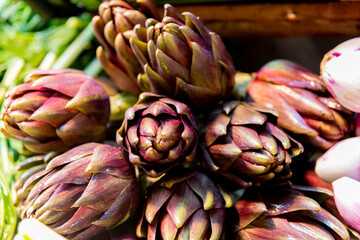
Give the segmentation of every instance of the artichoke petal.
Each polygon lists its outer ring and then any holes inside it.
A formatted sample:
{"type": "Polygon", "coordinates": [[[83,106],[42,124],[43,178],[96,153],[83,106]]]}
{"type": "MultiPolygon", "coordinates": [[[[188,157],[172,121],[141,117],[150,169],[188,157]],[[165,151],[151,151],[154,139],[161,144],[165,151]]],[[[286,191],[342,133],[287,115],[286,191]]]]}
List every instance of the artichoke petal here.
{"type": "Polygon", "coordinates": [[[90,120],[85,114],[79,113],[77,115],[68,121],[58,129],[55,130],[58,136],[67,146],[71,146],[81,143],[89,142],[93,141],[97,142],[101,141],[104,137],[106,127],[103,125],[90,120]],[[80,129],[79,126],[83,126],[80,129]],[[74,136],[74,132],[77,134],[74,136]]]}
{"type": "Polygon", "coordinates": [[[105,55],[101,46],[99,46],[96,52],[97,58],[101,64],[104,69],[108,74],[111,78],[116,86],[120,89],[134,94],[139,94],[141,91],[138,86],[137,86],[135,77],[130,75],[123,70],[119,68],[113,63],[107,59],[105,55]]]}
{"type": "Polygon", "coordinates": [[[300,214],[305,216],[310,217],[318,221],[334,231],[342,239],[349,239],[349,233],[346,228],[337,218],[332,215],[327,211],[321,207],[320,211],[301,211],[300,214]]]}
{"type": "Polygon", "coordinates": [[[266,120],[266,116],[265,116],[251,108],[247,107],[246,105],[240,104],[239,104],[232,113],[231,116],[231,124],[234,125],[239,125],[252,124],[263,125],[267,119],[266,120]]]}
{"type": "Polygon", "coordinates": [[[52,125],[53,127],[58,128],[68,120],[75,116],[77,112],[75,109],[65,109],[66,104],[69,102],[69,98],[64,95],[57,93],[55,93],[55,94],[48,98],[46,102],[34,112],[33,113],[29,119],[31,120],[35,120],[44,121],[52,125]]]}
{"type": "Polygon", "coordinates": [[[191,69],[190,75],[191,83],[196,86],[203,87],[208,87],[212,89],[216,92],[221,92],[220,76],[220,72],[216,66],[214,60],[210,56],[213,54],[207,49],[203,48],[198,44],[194,42],[191,42],[191,46],[193,55],[192,56],[191,65],[190,69],[191,69]],[[212,80],[209,86],[209,80],[212,80]]]}
{"type": "Polygon", "coordinates": [[[48,172],[54,169],[55,168],[66,164],[91,155],[96,147],[98,145],[95,143],[87,143],[80,146],[72,148],[72,149],[56,157],[49,162],[46,168],[48,172]]]}
{"type": "Polygon", "coordinates": [[[307,89],[324,92],[326,88],[325,85],[319,76],[313,73],[307,69],[296,63],[286,60],[279,59],[271,61],[266,64],[259,70],[259,74],[256,76],[261,80],[266,81],[280,85],[293,86],[299,88],[307,89]]]}
{"type": "Polygon", "coordinates": [[[137,187],[136,183],[133,181],[128,183],[128,186],[124,187],[113,203],[101,217],[100,219],[93,222],[94,225],[99,226],[103,226],[108,228],[117,224],[119,224],[127,220],[136,210],[138,204],[138,200],[137,196],[138,194],[137,187]]]}
{"type": "Polygon", "coordinates": [[[204,239],[208,239],[210,227],[211,227],[208,214],[202,209],[198,209],[193,215],[187,223],[183,228],[188,229],[189,233],[189,238],[187,239],[195,239],[199,240],[204,239]]]}
{"type": "Polygon", "coordinates": [[[93,79],[89,79],[82,84],[77,93],[65,106],[67,108],[73,108],[78,110],[85,114],[97,114],[102,117],[99,117],[99,122],[108,122],[110,111],[110,105],[109,98],[106,92],[103,87],[94,80],[93,79]]]}
{"type": "Polygon", "coordinates": [[[266,125],[266,130],[277,139],[281,142],[282,146],[286,149],[289,149],[291,146],[290,140],[285,132],[273,124],[269,122],[267,122],[266,125]]]}
{"type": "Polygon", "coordinates": [[[258,134],[255,130],[247,127],[239,126],[234,126],[231,129],[229,133],[233,141],[242,151],[250,149],[261,149],[262,145],[258,134]]]}
{"type": "Polygon", "coordinates": [[[145,216],[147,221],[151,224],[152,224],[154,219],[155,219],[156,215],[160,209],[166,202],[170,197],[172,193],[171,191],[165,188],[161,187],[159,188],[155,188],[151,193],[151,194],[148,199],[146,206],[145,216]]]}
{"type": "Polygon", "coordinates": [[[178,62],[171,58],[162,51],[159,49],[156,50],[157,69],[157,73],[163,78],[167,80],[169,85],[175,85],[176,78],[179,77],[185,80],[185,81],[189,81],[189,74],[190,76],[189,69],[185,66],[178,63],[178,62]]]}
{"type": "Polygon", "coordinates": [[[286,98],[280,93],[276,89],[273,85],[268,83],[254,80],[248,88],[249,98],[257,102],[262,103],[266,106],[274,108],[277,110],[279,117],[277,122],[279,126],[292,132],[299,134],[305,134],[311,136],[315,136],[319,134],[308,125],[294,107],[290,106],[287,102],[286,98]]]}
{"type": "Polygon", "coordinates": [[[276,195],[272,195],[268,194],[264,196],[266,205],[267,205],[268,211],[266,214],[267,215],[273,216],[295,211],[302,210],[320,211],[321,208],[319,204],[314,200],[310,198],[303,196],[298,193],[285,192],[283,193],[279,193],[276,195]]]}
{"type": "Polygon", "coordinates": [[[176,190],[166,205],[167,212],[168,212],[176,226],[178,228],[182,227],[192,214],[197,210],[202,207],[202,205],[196,195],[192,191],[189,186],[185,184],[181,184],[176,190]]]}
{"type": "Polygon", "coordinates": [[[123,179],[131,179],[134,177],[134,173],[128,162],[128,157],[124,150],[108,145],[98,145],[94,150],[91,160],[86,169],[86,172],[91,173],[101,173],[105,172],[115,177],[123,179]]]}
{"type": "Polygon", "coordinates": [[[187,180],[187,183],[194,192],[198,194],[198,196],[202,199],[203,205],[203,209],[207,211],[213,208],[221,208],[225,203],[220,192],[219,191],[216,185],[207,177],[202,174],[198,173],[199,174],[196,174],[191,178],[187,180]],[[204,186],[208,186],[205,189],[204,186]]]}
{"type": "Polygon", "coordinates": [[[99,211],[86,207],[80,207],[72,217],[72,218],[67,221],[62,225],[55,228],[55,231],[61,234],[69,234],[74,233],[87,227],[91,225],[91,223],[100,217],[102,213],[99,211]]]}
{"type": "Polygon", "coordinates": [[[82,84],[86,81],[90,79],[90,77],[85,74],[81,73],[75,73],[77,74],[69,73],[65,73],[61,75],[61,81],[58,81],[59,76],[54,74],[55,75],[50,75],[44,76],[38,79],[34,82],[32,86],[39,86],[53,90],[61,93],[67,96],[72,97],[76,96],[76,95],[82,84]]]}
{"type": "Polygon", "coordinates": [[[263,147],[273,155],[276,155],[278,152],[278,146],[275,139],[273,137],[269,132],[265,131],[259,133],[259,138],[263,147]]]}
{"type": "Polygon", "coordinates": [[[115,38],[117,34],[113,21],[110,21],[106,23],[104,27],[104,35],[105,39],[113,49],[115,45],[115,38]]]}
{"type": "Polygon", "coordinates": [[[160,228],[162,239],[167,240],[175,240],[177,235],[178,229],[174,222],[169,214],[165,214],[165,216],[161,219],[160,228]]]}
{"type": "Polygon", "coordinates": [[[235,207],[237,212],[239,216],[238,223],[237,223],[235,231],[238,231],[244,228],[250,224],[264,213],[267,211],[266,205],[261,201],[248,201],[239,199],[235,204],[235,207]]]}
{"type": "Polygon", "coordinates": [[[209,239],[213,240],[217,239],[221,239],[221,236],[224,230],[224,225],[226,213],[225,209],[219,208],[221,209],[212,209],[209,211],[211,227],[211,235],[209,239]]]}
{"type": "Polygon", "coordinates": [[[46,211],[65,211],[71,208],[73,204],[74,204],[84,191],[85,190],[85,186],[79,186],[71,184],[59,184],[60,186],[56,188],[52,195],[48,200],[37,212],[38,216],[42,214],[46,211]]]}
{"type": "Polygon", "coordinates": [[[157,101],[151,104],[143,111],[142,116],[144,116],[148,114],[150,114],[156,117],[160,115],[161,114],[166,114],[171,116],[176,117],[178,116],[177,112],[172,109],[168,104],[164,103],[161,101],[157,101]]]}
{"type": "Polygon", "coordinates": [[[218,138],[227,134],[227,127],[231,121],[230,117],[224,114],[219,114],[211,117],[207,125],[207,130],[205,133],[205,141],[207,146],[209,146],[215,142],[217,138],[218,138]]]}
{"type": "Polygon", "coordinates": [[[74,203],[72,207],[77,208],[82,206],[86,206],[99,211],[105,212],[118,195],[120,190],[124,188],[127,184],[127,182],[120,179],[111,175],[102,173],[98,173],[92,175],[86,188],[79,199],[74,203]]]}
{"type": "Polygon", "coordinates": [[[49,97],[54,94],[52,91],[42,92],[36,91],[32,91],[34,92],[28,92],[21,96],[21,98],[17,98],[13,101],[9,107],[10,110],[14,110],[21,109],[25,110],[34,111],[39,107],[44,104],[49,97]]]}
{"type": "Polygon", "coordinates": [[[217,166],[223,169],[227,169],[231,167],[234,161],[239,157],[242,152],[240,148],[239,148],[233,143],[229,143],[227,144],[215,144],[209,147],[209,151],[215,161],[217,166]]]}
{"type": "Polygon", "coordinates": [[[56,131],[54,127],[47,123],[43,121],[25,121],[18,123],[18,128],[19,126],[20,130],[32,137],[37,138],[37,139],[46,141],[48,139],[53,139],[57,137],[56,131]]]}

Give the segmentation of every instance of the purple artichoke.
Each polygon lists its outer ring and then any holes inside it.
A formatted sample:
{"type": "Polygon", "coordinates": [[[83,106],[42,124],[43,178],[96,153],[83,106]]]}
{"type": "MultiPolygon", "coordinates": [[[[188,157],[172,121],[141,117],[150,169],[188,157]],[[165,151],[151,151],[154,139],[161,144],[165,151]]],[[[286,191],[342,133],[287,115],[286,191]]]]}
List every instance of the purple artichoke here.
{"type": "Polygon", "coordinates": [[[182,103],[166,97],[149,93],[142,93],[137,103],[126,111],[125,118],[121,127],[117,133],[117,141],[120,146],[125,148],[129,153],[129,158],[130,162],[143,168],[148,175],[152,177],[157,177],[168,170],[185,162],[191,162],[195,157],[197,146],[197,140],[198,136],[197,129],[197,125],[191,111],[190,107],[182,103]]]}
{"type": "Polygon", "coordinates": [[[232,60],[221,39],[216,33],[212,32],[192,13],[186,12],[181,15],[170,5],[166,3],[164,17],[161,22],[153,19],[148,19],[145,27],[138,25],[134,29],[136,37],[129,40],[134,53],[143,68],[144,73],[139,74],[138,79],[141,88],[145,91],[160,94],[164,94],[172,98],[184,100],[193,106],[202,107],[231,96],[234,85],[234,81],[235,69],[232,60]]]}
{"type": "Polygon", "coordinates": [[[320,206],[318,202],[304,194],[308,193],[319,198],[331,197],[332,193],[323,189],[309,187],[284,185],[282,186],[275,186],[260,190],[247,192],[243,198],[235,203],[235,223],[232,227],[234,234],[233,239],[239,240],[242,239],[253,240],[272,239],[276,240],[285,239],[310,240],[320,239],[324,240],[343,239],[350,239],[351,235],[344,224],[320,206]]]}
{"type": "Polygon", "coordinates": [[[108,74],[120,90],[136,94],[142,93],[138,85],[136,77],[138,73],[142,72],[142,68],[133,53],[130,46],[129,39],[134,36],[133,27],[138,24],[144,27],[147,17],[152,17],[157,18],[157,10],[154,4],[149,0],[137,0],[137,2],[141,4],[139,8],[135,8],[129,1],[123,0],[110,0],[102,3],[99,7],[99,16],[94,16],[92,22],[95,35],[102,46],[99,46],[97,50],[97,56],[104,69],[108,74]],[[106,52],[106,56],[104,53],[104,48],[106,52]]]}
{"type": "Polygon", "coordinates": [[[197,239],[201,240],[212,239],[216,240],[223,239],[225,232],[224,225],[226,212],[224,208],[232,206],[232,202],[225,200],[230,196],[224,196],[225,192],[219,189],[219,186],[215,183],[207,176],[200,172],[189,172],[176,175],[169,175],[154,185],[147,195],[147,201],[143,217],[138,226],[137,233],[138,237],[144,237],[149,240],[172,239],[197,239]]]}
{"type": "Polygon", "coordinates": [[[292,133],[313,146],[323,149],[328,149],[352,130],[354,124],[349,114],[330,94],[327,90],[321,78],[298,64],[285,60],[273,60],[262,67],[257,74],[255,79],[249,86],[247,91],[249,100],[265,106],[272,107],[278,112],[278,125],[292,133]]]}
{"type": "Polygon", "coordinates": [[[290,137],[280,128],[275,125],[276,121],[276,114],[273,110],[237,101],[231,101],[223,104],[211,113],[208,121],[205,127],[203,143],[206,150],[202,164],[205,168],[215,171],[235,181],[241,187],[248,187],[253,184],[260,185],[266,182],[274,179],[281,180],[288,179],[291,175],[290,165],[291,161],[291,156],[297,155],[303,151],[302,145],[290,137]]]}
{"type": "Polygon", "coordinates": [[[25,80],[30,81],[19,85],[8,91],[4,104],[4,111],[0,118],[4,121],[4,125],[1,131],[5,136],[23,141],[25,146],[31,151],[37,153],[46,153],[52,151],[65,151],[72,147],[86,142],[95,141],[103,141],[110,113],[110,104],[109,97],[101,85],[82,71],[68,69],[60,70],[39,70],[33,71],[25,80]]]}
{"type": "Polygon", "coordinates": [[[22,207],[20,213],[21,218],[35,218],[51,227],[57,232],[69,238],[80,239],[86,239],[106,231],[130,218],[137,211],[139,199],[138,192],[138,187],[133,168],[129,162],[125,151],[116,147],[97,143],[88,143],[76,147],[52,159],[47,165],[45,169],[37,172],[27,179],[18,190],[18,196],[23,196],[19,200],[22,207]]]}

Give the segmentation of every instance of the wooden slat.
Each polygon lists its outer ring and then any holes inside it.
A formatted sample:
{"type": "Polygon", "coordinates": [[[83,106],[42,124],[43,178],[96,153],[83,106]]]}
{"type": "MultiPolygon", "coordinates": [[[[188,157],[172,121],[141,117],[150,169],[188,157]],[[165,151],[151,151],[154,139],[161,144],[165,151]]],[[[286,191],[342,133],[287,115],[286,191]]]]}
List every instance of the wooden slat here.
{"type": "Polygon", "coordinates": [[[285,3],[243,4],[239,3],[233,4],[218,4],[196,5],[179,5],[175,8],[180,12],[189,11],[200,17],[206,24],[211,29],[224,37],[243,37],[266,36],[272,37],[283,36],[355,36],[360,35],[360,1],[342,1],[340,2],[297,3],[285,3]]]}

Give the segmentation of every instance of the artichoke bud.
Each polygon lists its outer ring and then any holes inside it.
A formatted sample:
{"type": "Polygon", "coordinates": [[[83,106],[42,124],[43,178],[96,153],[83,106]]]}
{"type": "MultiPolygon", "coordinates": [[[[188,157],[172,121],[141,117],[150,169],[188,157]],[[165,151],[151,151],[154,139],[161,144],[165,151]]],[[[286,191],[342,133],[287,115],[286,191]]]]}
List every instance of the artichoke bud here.
{"type": "Polygon", "coordinates": [[[280,186],[275,186],[258,189],[253,189],[246,192],[242,199],[235,203],[235,210],[232,216],[235,220],[231,230],[234,234],[233,239],[266,239],[269,235],[273,239],[350,239],[350,232],[342,222],[320,206],[318,202],[305,195],[306,191],[311,191],[312,196],[317,193],[323,195],[322,191],[315,188],[291,185],[284,185],[280,186]]]}
{"type": "Polygon", "coordinates": [[[191,171],[185,172],[177,170],[177,173],[165,176],[151,187],[147,194],[147,200],[142,218],[138,224],[137,233],[138,237],[145,237],[150,240],[161,239],[176,239],[176,237],[183,239],[224,239],[225,233],[225,218],[226,212],[225,207],[226,201],[224,196],[218,185],[205,174],[197,171],[191,171]]]}
{"type": "Polygon", "coordinates": [[[126,111],[123,123],[117,133],[117,141],[120,146],[125,148],[129,153],[129,159],[131,163],[138,165],[151,177],[157,177],[176,166],[180,165],[186,162],[190,162],[194,160],[196,152],[198,135],[196,122],[189,106],[185,104],[163,96],[149,93],[142,93],[137,103],[126,111]]]}
{"type": "Polygon", "coordinates": [[[97,56],[105,71],[110,77],[114,83],[120,90],[134,94],[138,94],[142,91],[137,83],[136,75],[142,71],[142,69],[131,49],[129,41],[135,36],[134,30],[134,26],[139,25],[144,27],[147,17],[158,18],[157,8],[151,0],[138,0],[139,5],[137,7],[129,1],[123,0],[110,0],[102,3],[99,7],[99,15],[93,17],[92,22],[94,33],[101,45],[98,47],[97,56]]]}
{"type": "Polygon", "coordinates": [[[130,45],[143,70],[142,76],[137,78],[142,80],[146,79],[147,84],[141,83],[144,91],[160,94],[164,94],[176,99],[185,99],[186,102],[196,107],[207,107],[211,104],[231,96],[234,85],[235,68],[233,62],[220,37],[215,33],[210,31],[200,20],[200,19],[191,13],[187,12],[180,14],[170,5],[166,3],[163,20],[159,21],[152,19],[147,19],[145,28],[139,25],[135,26],[135,39],[130,39],[130,45]]]}
{"type": "Polygon", "coordinates": [[[249,104],[238,101],[231,101],[220,105],[210,116],[205,127],[204,133],[202,137],[202,144],[207,152],[202,159],[202,165],[209,170],[214,171],[234,181],[239,187],[246,188],[253,184],[258,186],[272,180],[282,181],[290,178],[291,174],[290,165],[292,156],[296,156],[302,152],[303,148],[301,144],[289,136],[280,128],[275,125],[277,113],[272,110],[253,104],[249,104]]]}
{"type": "Polygon", "coordinates": [[[85,239],[95,236],[123,223],[135,214],[139,200],[138,186],[133,167],[128,161],[127,152],[120,148],[98,143],[86,143],[57,156],[48,162],[45,168],[28,178],[22,185],[22,191],[27,193],[21,204],[22,206],[19,214],[21,218],[35,218],[53,229],[68,238],[85,239]]]}
{"type": "Polygon", "coordinates": [[[254,81],[250,83],[247,89],[247,94],[248,100],[265,106],[274,108],[279,114],[277,122],[278,125],[300,139],[309,144],[323,150],[327,149],[346,136],[354,127],[354,121],[351,117],[349,111],[342,107],[331,95],[320,77],[304,67],[296,63],[286,60],[273,60],[262,67],[258,72],[254,81]]]}
{"type": "Polygon", "coordinates": [[[100,84],[82,71],[69,69],[55,70],[43,70],[39,69],[34,71],[25,79],[26,83],[19,85],[8,91],[4,105],[4,111],[0,117],[4,122],[1,131],[5,136],[19,140],[23,142],[26,148],[35,153],[47,153],[51,151],[63,152],[74,146],[91,141],[102,142],[105,137],[106,125],[109,121],[110,109],[110,103],[108,94],[100,84]]]}

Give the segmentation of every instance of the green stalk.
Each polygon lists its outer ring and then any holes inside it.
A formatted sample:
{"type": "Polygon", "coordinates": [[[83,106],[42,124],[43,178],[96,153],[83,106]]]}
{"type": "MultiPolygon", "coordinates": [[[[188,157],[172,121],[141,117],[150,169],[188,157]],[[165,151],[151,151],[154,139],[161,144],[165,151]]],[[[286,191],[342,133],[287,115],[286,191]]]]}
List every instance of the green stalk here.
{"type": "Polygon", "coordinates": [[[10,190],[4,177],[2,171],[0,171],[0,226],[0,239],[5,240],[12,240],[15,233],[17,221],[17,218],[16,211],[12,203],[10,194],[10,190]]]}
{"type": "Polygon", "coordinates": [[[94,36],[91,21],[87,26],[79,35],[68,47],[58,59],[54,64],[51,69],[59,69],[68,68],[78,57],[87,47],[90,43],[94,36]]]}
{"type": "Polygon", "coordinates": [[[84,72],[90,76],[95,77],[97,77],[100,73],[102,70],[102,66],[101,64],[96,57],[85,67],[84,72]]]}
{"type": "Polygon", "coordinates": [[[56,53],[51,51],[47,53],[43,59],[39,66],[40,69],[51,69],[51,68],[54,64],[56,60],[56,53]]]}
{"type": "Polygon", "coordinates": [[[0,88],[0,103],[1,105],[3,101],[6,93],[9,88],[15,86],[17,83],[17,78],[19,74],[24,66],[25,63],[23,59],[21,58],[17,58],[13,60],[10,65],[7,69],[1,83],[0,88]]]}

